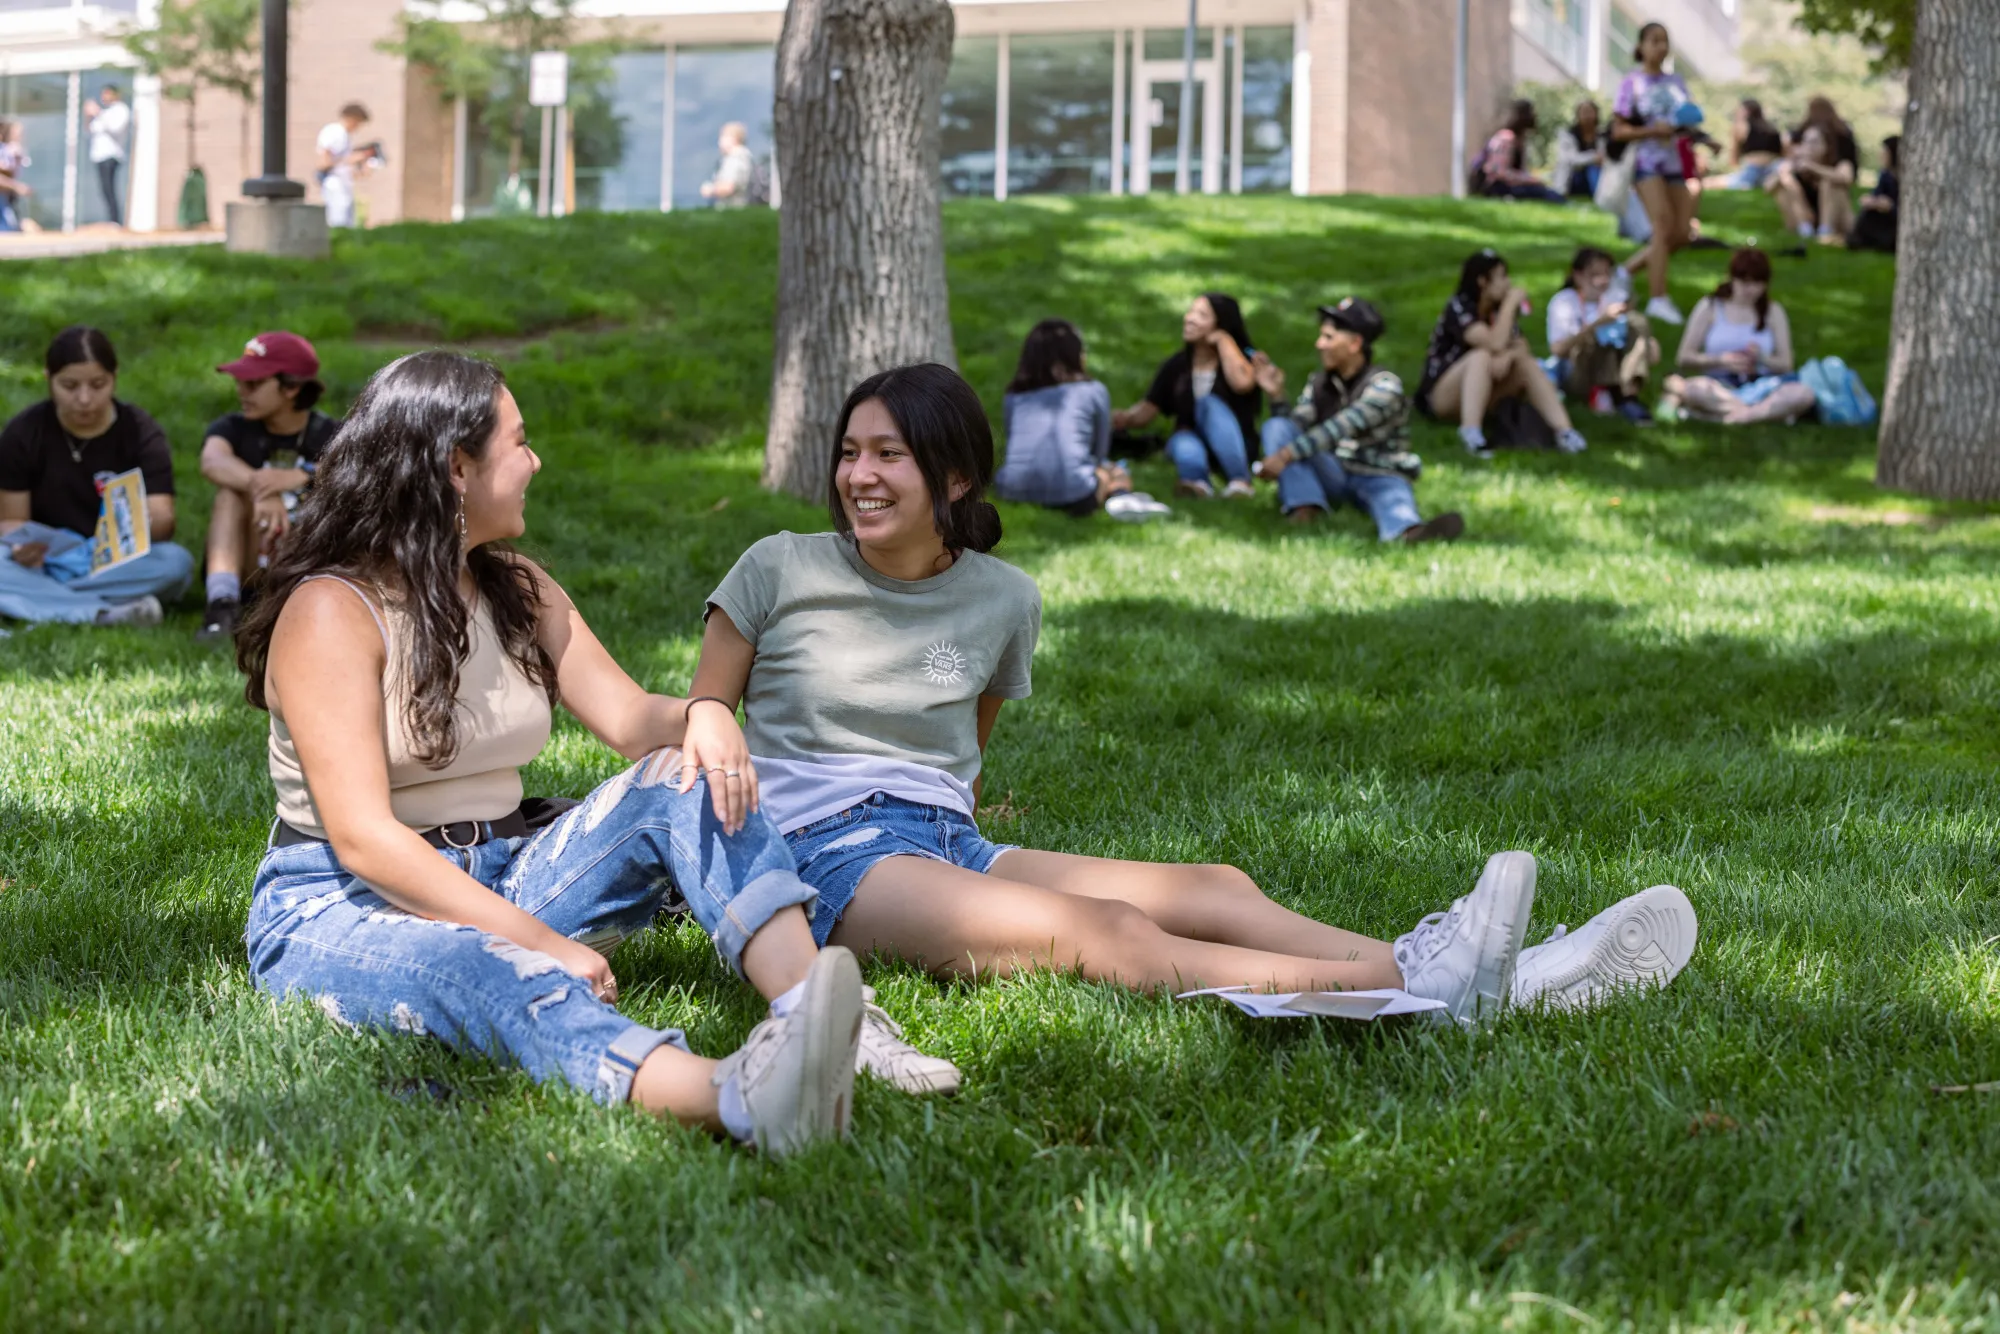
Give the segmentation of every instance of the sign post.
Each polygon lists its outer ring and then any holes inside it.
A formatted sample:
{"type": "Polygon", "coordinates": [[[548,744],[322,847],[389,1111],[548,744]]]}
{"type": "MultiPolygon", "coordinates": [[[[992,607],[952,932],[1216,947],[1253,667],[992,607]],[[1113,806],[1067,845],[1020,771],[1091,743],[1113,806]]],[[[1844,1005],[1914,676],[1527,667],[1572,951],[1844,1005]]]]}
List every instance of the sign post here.
{"type": "Polygon", "coordinates": [[[550,217],[555,172],[560,162],[555,153],[556,109],[566,106],[569,70],[569,55],[563,51],[534,52],[530,59],[530,105],[542,109],[537,198],[537,217],[550,217]]]}

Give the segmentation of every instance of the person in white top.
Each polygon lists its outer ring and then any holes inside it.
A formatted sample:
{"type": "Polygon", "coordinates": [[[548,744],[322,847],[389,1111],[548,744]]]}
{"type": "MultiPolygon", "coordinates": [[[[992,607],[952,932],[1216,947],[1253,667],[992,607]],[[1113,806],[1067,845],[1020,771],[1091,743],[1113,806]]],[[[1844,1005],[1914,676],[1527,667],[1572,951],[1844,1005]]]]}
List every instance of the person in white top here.
{"type": "Polygon", "coordinates": [[[1547,336],[1558,387],[1601,411],[1614,410],[1636,424],[1650,425],[1651,415],[1638,400],[1651,370],[1661,358],[1660,348],[1643,313],[1631,309],[1626,295],[1613,290],[1614,259],[1609,253],[1594,247],[1582,247],[1573,257],[1565,287],[1552,296],[1547,309],[1547,336]]]}
{"type": "Polygon", "coordinates": [[[352,227],[356,225],[355,186],[357,175],[365,173],[376,156],[376,145],[355,145],[354,136],[371,119],[367,109],[358,102],[343,106],[338,118],[320,130],[316,145],[316,164],[329,227],[352,227]]]}
{"type": "Polygon", "coordinates": [[[109,221],[115,226],[122,227],[124,223],[121,192],[118,184],[119,171],[127,156],[125,139],[132,122],[130,106],[123,102],[120,90],[113,84],[102,88],[98,100],[86,103],[83,108],[89,132],[89,157],[96,170],[109,221]]]}
{"type": "Polygon", "coordinates": [[[1771,263],[1761,249],[1743,248],[1733,254],[1726,280],[1693,310],[1676,356],[1677,366],[1697,374],[1667,376],[1661,401],[1661,413],[1739,425],[1774,420],[1793,421],[1816,406],[1815,393],[1799,380],[1786,310],[1770,298],[1771,263]]]}
{"type": "Polygon", "coordinates": [[[743,208],[752,204],[752,188],[755,176],[755,158],[747,146],[747,127],[741,122],[729,122],[722,127],[719,139],[720,162],[715,177],[701,185],[702,197],[710,201],[715,208],[728,209],[743,208]]]}

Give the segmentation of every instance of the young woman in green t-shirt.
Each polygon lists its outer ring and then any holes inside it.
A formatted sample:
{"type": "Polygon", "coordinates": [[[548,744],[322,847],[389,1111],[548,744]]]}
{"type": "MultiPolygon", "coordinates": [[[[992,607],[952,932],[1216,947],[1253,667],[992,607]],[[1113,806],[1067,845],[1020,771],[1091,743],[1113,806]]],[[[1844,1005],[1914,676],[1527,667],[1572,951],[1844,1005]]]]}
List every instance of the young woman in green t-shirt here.
{"type": "Polygon", "coordinates": [[[788,838],[803,879],[819,893],[812,925],[817,940],[904,957],[941,974],[1005,975],[1024,968],[1061,967],[1143,989],[1243,985],[1276,991],[1399,988],[1440,1002],[1463,1022],[1523,1001],[1587,1002],[1620,985],[1671,979],[1691,954],[1697,928],[1684,894],[1666,885],[1635,896],[1576,932],[1523,952],[1536,866],[1524,851],[1495,855],[1471,893],[1393,942],[1369,938],[1283,908],[1234,866],[1152,864],[993,845],[973,823],[982,753],[1005,700],[1026,697],[1041,604],[1030,578],[986,553],[1000,540],[999,514],[981,498],[993,470],[991,433],[976,393],[950,368],[919,364],[870,377],[849,396],[838,421],[828,490],[835,533],[769,537],[748,551],[711,597],[702,655],[694,683],[688,748],[742,777],[748,796],[788,838]],[[737,702],[745,702],[749,734],[736,731],[737,702]]]}

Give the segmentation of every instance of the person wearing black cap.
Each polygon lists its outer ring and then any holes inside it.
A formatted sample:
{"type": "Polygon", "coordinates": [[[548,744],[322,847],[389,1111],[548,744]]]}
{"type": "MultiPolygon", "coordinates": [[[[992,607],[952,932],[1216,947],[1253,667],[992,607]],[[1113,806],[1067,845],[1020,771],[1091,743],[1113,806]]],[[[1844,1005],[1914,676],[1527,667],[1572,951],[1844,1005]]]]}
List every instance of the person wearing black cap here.
{"type": "Polygon", "coordinates": [[[235,380],[240,408],[208,426],[200,458],[201,473],[217,488],[207,538],[206,611],[195,637],[205,643],[233,638],[245,573],[267,560],[290,525],[289,512],[309,482],[323,452],[337,431],[340,423],[313,408],[323,393],[316,350],[303,336],[277,330],[251,338],[240,358],[216,369],[235,380]]]}
{"type": "Polygon", "coordinates": [[[1408,448],[1410,402],[1396,373],[1372,364],[1372,349],[1386,327],[1378,310],[1366,300],[1350,296],[1318,309],[1322,327],[1316,345],[1321,364],[1295,406],[1284,412],[1284,372],[1260,354],[1256,360],[1259,386],[1270,396],[1275,411],[1263,425],[1260,475],[1278,481],[1281,510],[1295,523],[1313,522],[1340,501],[1350,503],[1374,519],[1382,541],[1455,540],[1464,530],[1463,516],[1451,511],[1422,521],[1411,488],[1421,471],[1421,459],[1408,448]]]}

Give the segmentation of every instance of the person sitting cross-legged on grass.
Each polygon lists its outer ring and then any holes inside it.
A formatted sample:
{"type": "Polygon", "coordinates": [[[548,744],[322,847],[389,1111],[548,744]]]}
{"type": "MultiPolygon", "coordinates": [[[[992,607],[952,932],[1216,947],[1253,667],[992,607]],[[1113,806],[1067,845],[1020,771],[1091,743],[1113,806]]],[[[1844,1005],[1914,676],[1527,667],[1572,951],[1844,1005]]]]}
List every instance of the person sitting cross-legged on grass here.
{"type": "Polygon", "coordinates": [[[1668,375],[1658,412],[1671,419],[1685,413],[1703,420],[1740,424],[1779,420],[1790,422],[1816,408],[1814,391],[1799,380],[1786,310],[1769,296],[1773,267],[1764,251],[1745,247],[1732,255],[1726,280],[1693,311],[1675,357],[1677,366],[1696,375],[1668,375]]]}
{"type": "Polygon", "coordinates": [[[1109,459],[1112,411],[1108,387],[1087,375],[1082,338],[1068,320],[1050,319],[1039,322],[1026,337],[1015,374],[1002,401],[1007,438],[1006,461],[994,478],[994,490],[1002,499],[1039,504],[1082,518],[1101,510],[1124,521],[1144,520],[1170,512],[1166,506],[1134,490],[1129,471],[1109,459]]]}
{"type": "Polygon", "coordinates": [[[1260,386],[1272,400],[1274,415],[1263,424],[1260,475],[1278,481],[1280,509],[1294,524],[1315,521],[1340,501],[1350,503],[1374,520],[1382,541],[1418,542],[1459,537],[1464,519],[1454,511],[1421,521],[1411,485],[1421,473],[1421,459],[1409,450],[1409,404],[1398,375],[1372,363],[1373,346],[1384,330],[1384,321],[1372,303],[1349,296],[1318,311],[1321,323],[1317,346],[1321,364],[1296,405],[1285,411],[1285,373],[1260,353],[1257,362],[1260,386]]]}
{"type": "Polygon", "coordinates": [[[1221,292],[1208,292],[1194,299],[1183,319],[1183,348],[1162,363],[1143,401],[1112,414],[1114,430],[1143,429],[1163,413],[1172,413],[1176,426],[1165,447],[1177,470],[1176,494],[1200,498],[1212,497],[1211,468],[1225,477],[1224,496],[1238,498],[1254,495],[1247,442],[1255,437],[1261,401],[1252,360],[1255,352],[1237,300],[1221,292]]]}
{"type": "Polygon", "coordinates": [[[1393,942],[1373,940],[1283,908],[1234,867],[1159,865],[1008,847],[987,841],[973,820],[985,747],[1005,701],[1027,697],[1041,617],[1040,593],[1029,576],[989,554],[1001,535],[999,516],[983,497],[992,473],[992,438],[978,395],[949,367],[915,364],[867,378],[847,397],[831,444],[829,502],[835,532],[776,535],[755,543],[711,594],[694,694],[718,729],[742,699],[749,731],[709,760],[758,772],[763,806],[790,844],[803,879],[819,893],[812,920],[815,939],[908,960],[939,975],[985,977],[1051,967],[1144,990],[1242,984],[1281,991],[1399,987],[1443,1002],[1450,1016],[1467,1021],[1518,1000],[1582,1003],[1617,985],[1677,972],[1694,943],[1693,915],[1678,890],[1649,891],[1588,928],[1522,954],[1536,866],[1527,853],[1497,854],[1469,894],[1393,942]],[[1612,924],[1624,952],[1603,943],[1612,924]]]}
{"type": "Polygon", "coordinates": [[[172,457],[165,433],[145,411],[116,398],[118,358],[107,336],[92,327],[74,326],[59,333],[44,355],[48,398],[26,408],[0,429],[0,614],[29,622],[153,625],[163,618],[162,598],[171,603],[184,591],[193,573],[192,555],[171,541],[176,521],[172,457]],[[136,469],[142,474],[150,551],[92,573],[92,540],[101,514],[103,481],[136,469]]]}
{"type": "Polygon", "coordinates": [[[1629,421],[1649,425],[1652,417],[1639,399],[1651,371],[1661,358],[1661,349],[1645,316],[1611,292],[1615,262],[1610,254],[1593,246],[1576,251],[1564,287],[1553,296],[1547,307],[1547,334],[1556,382],[1564,392],[1593,403],[1601,396],[1629,421]]]}
{"type": "Polygon", "coordinates": [[[314,408],[324,391],[317,377],[320,363],[311,343],[296,334],[273,330],[250,339],[239,359],[216,368],[234,379],[240,408],[208,425],[199,462],[204,476],[217,488],[207,536],[204,616],[195,638],[207,643],[232,637],[240,612],[243,579],[268,560],[289,527],[291,514],[341,423],[314,408]]]}
{"type": "Polygon", "coordinates": [[[782,1153],[846,1131],[856,1061],[902,1060],[898,1083],[948,1089],[957,1072],[910,1049],[866,998],[851,954],[816,947],[805,914],[814,902],[777,830],[757,814],[753,773],[717,758],[737,729],[720,711],[645,692],[617,666],[556,582],[504,544],[523,532],[526,488],[542,466],[498,369],[464,356],[428,351],[396,361],[372,378],[328,454],[237,640],[250,703],[270,712],[269,762],[279,817],[256,877],[246,936],[253,982],[272,996],[303,995],[346,1023],[422,1035],[520,1064],[537,1080],[562,1080],[608,1104],[624,1101],[782,1153]],[[728,965],[772,998],[771,1015],[721,1064],[691,1055],[678,1031],[650,1029],[617,1012],[618,985],[605,956],[621,938],[645,929],[676,886],[728,965]],[[609,747],[638,762],[547,823],[522,798],[520,770],[545,747],[558,701],[609,747]]]}
{"type": "Polygon", "coordinates": [[[1504,398],[1524,397],[1555,433],[1557,447],[1565,452],[1582,452],[1587,442],[1572,424],[1556,387],[1541,370],[1517,324],[1528,300],[1525,290],[1512,283],[1505,259],[1489,247],[1474,253],[1463,262],[1458,288],[1445,307],[1432,333],[1416,398],[1418,408],[1439,419],[1458,417],[1460,438],[1468,452],[1481,459],[1492,456],[1483,426],[1489,405],[1504,398]]]}

